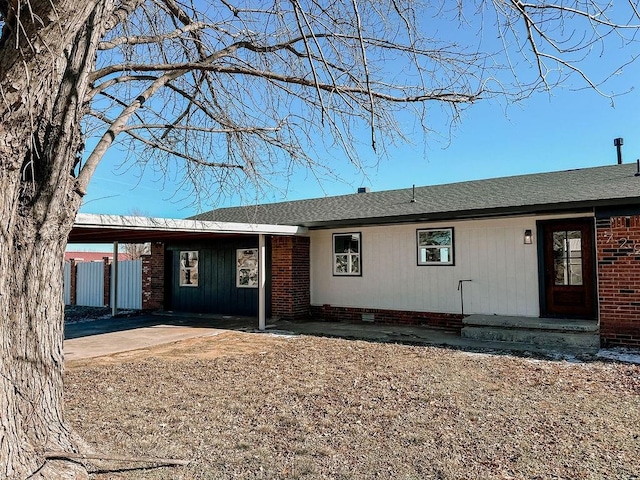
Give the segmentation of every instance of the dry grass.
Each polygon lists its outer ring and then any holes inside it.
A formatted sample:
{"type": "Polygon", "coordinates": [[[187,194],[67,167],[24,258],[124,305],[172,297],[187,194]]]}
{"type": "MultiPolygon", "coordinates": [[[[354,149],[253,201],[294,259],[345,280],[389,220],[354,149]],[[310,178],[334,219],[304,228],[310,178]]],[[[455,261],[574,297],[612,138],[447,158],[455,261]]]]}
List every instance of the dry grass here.
{"type": "MultiPolygon", "coordinates": [[[[72,424],[98,452],[123,455],[167,457],[192,460],[188,467],[94,473],[94,479],[222,479],[229,478],[274,479],[361,479],[365,478],[442,479],[584,479],[636,479],[640,468],[640,366],[606,363],[569,363],[504,356],[471,354],[453,350],[306,337],[290,338],[232,332],[220,336],[188,341],[147,351],[124,354],[69,365],[66,377],[67,415],[72,424]]],[[[132,468],[132,464],[102,463],[99,468],[132,468]]]]}

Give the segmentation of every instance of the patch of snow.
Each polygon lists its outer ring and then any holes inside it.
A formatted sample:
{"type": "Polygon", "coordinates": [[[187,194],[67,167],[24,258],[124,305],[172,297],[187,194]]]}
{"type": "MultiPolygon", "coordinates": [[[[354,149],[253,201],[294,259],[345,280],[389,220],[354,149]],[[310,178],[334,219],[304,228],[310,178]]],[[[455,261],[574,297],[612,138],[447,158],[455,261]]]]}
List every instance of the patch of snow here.
{"type": "Polygon", "coordinates": [[[265,333],[283,338],[289,339],[292,338],[297,338],[300,336],[293,332],[285,330],[279,330],[275,329],[273,330],[269,330],[265,333]]]}
{"type": "Polygon", "coordinates": [[[627,363],[640,364],[640,350],[629,349],[625,348],[611,348],[609,349],[602,349],[598,352],[597,357],[627,363]]]}

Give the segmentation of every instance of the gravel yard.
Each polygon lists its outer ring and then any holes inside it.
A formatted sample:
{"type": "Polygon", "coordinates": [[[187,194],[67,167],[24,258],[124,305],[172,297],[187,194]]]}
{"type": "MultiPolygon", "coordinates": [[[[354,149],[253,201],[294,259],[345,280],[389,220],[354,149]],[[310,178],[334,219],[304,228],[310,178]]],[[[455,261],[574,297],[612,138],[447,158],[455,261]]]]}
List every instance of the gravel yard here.
{"type": "Polygon", "coordinates": [[[154,465],[111,461],[87,463],[95,479],[361,479],[370,478],[393,479],[640,479],[640,365],[598,362],[576,363],[499,355],[478,354],[432,347],[407,346],[347,340],[228,332],[217,336],[194,339],[156,348],[68,363],[65,377],[67,418],[97,453],[133,457],[163,457],[191,460],[188,466],[131,470],[135,466],[154,465]]]}

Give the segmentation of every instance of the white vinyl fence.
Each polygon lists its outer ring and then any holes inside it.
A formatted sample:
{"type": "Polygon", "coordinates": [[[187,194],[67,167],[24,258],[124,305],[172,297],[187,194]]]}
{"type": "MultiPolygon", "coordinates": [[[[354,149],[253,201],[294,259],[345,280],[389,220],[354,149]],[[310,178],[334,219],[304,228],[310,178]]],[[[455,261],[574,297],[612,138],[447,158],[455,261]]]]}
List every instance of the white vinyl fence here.
{"type": "MultiPolygon", "coordinates": [[[[117,300],[119,309],[142,309],[142,260],[133,260],[129,261],[122,261],[118,262],[118,291],[117,300]]],[[[111,306],[113,306],[113,299],[114,283],[112,280],[111,285],[111,306]]],[[[113,278],[113,272],[114,266],[112,263],[111,268],[111,278],[113,278]]]]}
{"type": "MultiPolygon", "coordinates": [[[[105,306],[104,283],[105,283],[104,264],[101,260],[97,262],[80,262],[76,264],[76,305],[99,307],[105,306]]],[[[142,260],[118,261],[118,309],[142,309],[142,260]]],[[[71,267],[69,262],[65,262],[64,269],[64,299],[65,305],[70,305],[72,300],[71,283],[71,267]]],[[[114,297],[113,264],[111,264],[111,285],[109,285],[110,297],[112,306],[114,297]]]]}
{"type": "Polygon", "coordinates": [[[77,271],[77,281],[76,286],[77,290],[76,305],[87,306],[100,307],[104,306],[104,283],[103,262],[81,262],[76,265],[77,271]]]}

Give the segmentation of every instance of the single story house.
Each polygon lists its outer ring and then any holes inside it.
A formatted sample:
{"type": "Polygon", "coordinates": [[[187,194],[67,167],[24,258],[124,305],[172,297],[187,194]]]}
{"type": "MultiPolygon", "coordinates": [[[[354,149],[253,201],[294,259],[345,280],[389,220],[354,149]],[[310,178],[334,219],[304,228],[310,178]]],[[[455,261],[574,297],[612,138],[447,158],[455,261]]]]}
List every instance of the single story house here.
{"type": "Polygon", "coordinates": [[[245,315],[259,315],[290,319],[315,318],[369,322],[416,323],[431,327],[461,330],[463,316],[470,314],[498,315],[515,318],[580,319],[598,325],[601,344],[640,347],[640,177],[635,163],[376,192],[360,189],[354,194],[268,204],[217,209],[175,223],[183,230],[172,231],[158,219],[149,219],[136,230],[134,220],[79,221],[69,241],[87,242],[99,230],[101,240],[152,241],[151,255],[145,260],[143,304],[146,308],[245,315]],[[111,236],[103,234],[110,227],[111,236]]]}

